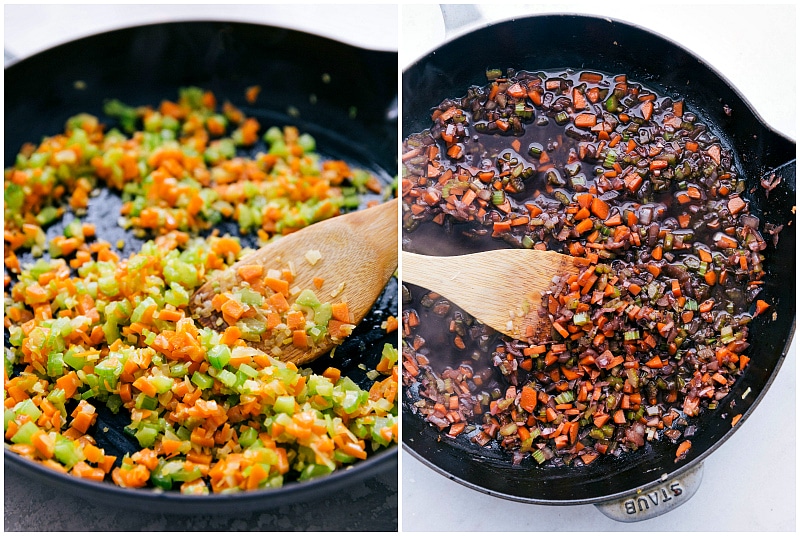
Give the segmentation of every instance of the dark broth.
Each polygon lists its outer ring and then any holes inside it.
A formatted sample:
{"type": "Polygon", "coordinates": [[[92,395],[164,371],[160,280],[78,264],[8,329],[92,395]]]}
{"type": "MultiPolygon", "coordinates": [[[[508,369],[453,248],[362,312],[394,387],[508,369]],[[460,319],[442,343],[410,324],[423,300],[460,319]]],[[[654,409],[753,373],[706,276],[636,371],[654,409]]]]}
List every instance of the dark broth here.
{"type": "MultiPolygon", "coordinates": [[[[530,454],[540,463],[591,463],[600,454],[619,455],[660,437],[677,443],[693,434],[692,417],[717,406],[746,365],[747,324],[753,314],[765,244],[757,217],[750,215],[743,180],[735,170],[729,150],[678,100],[660,95],[622,76],[567,70],[548,72],[487,72],[488,85],[470,87],[463,98],[447,99],[433,109],[431,129],[409,136],[403,144],[403,249],[424,254],[455,255],[507,247],[550,249],[590,259],[602,286],[614,284],[616,296],[597,297],[598,287],[590,285],[579,314],[592,318],[565,337],[554,330],[549,340],[519,341],[499,336],[443,298],[413,285],[404,285],[404,368],[404,383],[412,395],[405,404],[453,439],[463,433],[479,444],[500,445],[514,453],[515,462],[530,454]],[[535,407],[521,403],[525,386],[536,392],[535,407]],[[607,359],[624,355],[624,363],[604,368],[607,359]],[[647,308],[647,315],[630,317],[630,307],[647,308]],[[549,355],[529,352],[544,343],[549,355]],[[603,315],[606,328],[591,325],[603,315]],[[587,387],[595,396],[579,400],[587,387]],[[559,431],[579,428],[565,437],[559,431]]],[[[578,310],[562,306],[549,315],[566,328],[578,310]]],[[[551,299],[567,294],[563,280],[553,291],[551,299]]],[[[513,286],[514,274],[485,274],[489,277],[505,277],[513,286]]]]}

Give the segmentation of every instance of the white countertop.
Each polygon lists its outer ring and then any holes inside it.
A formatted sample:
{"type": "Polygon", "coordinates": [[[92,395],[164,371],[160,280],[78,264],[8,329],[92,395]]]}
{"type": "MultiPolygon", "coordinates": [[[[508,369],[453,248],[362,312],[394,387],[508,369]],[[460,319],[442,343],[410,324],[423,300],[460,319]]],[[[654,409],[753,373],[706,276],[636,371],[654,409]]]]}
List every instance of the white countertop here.
{"type": "Polygon", "coordinates": [[[104,31],[135,25],[173,21],[210,20],[259,23],[294,29],[328,37],[354,45],[380,50],[398,50],[397,5],[378,3],[374,5],[356,4],[348,5],[322,4],[306,7],[290,4],[244,4],[240,5],[190,4],[151,5],[113,4],[82,6],[66,4],[36,5],[4,5],[4,48],[15,56],[27,56],[57,44],[104,31]]]}
{"type": "MultiPolygon", "coordinates": [[[[795,531],[796,521],[796,346],[794,342],[776,380],[750,418],[705,461],[703,480],[695,496],[672,512],[645,522],[625,524],[610,520],[592,506],[547,506],[523,504],[494,498],[450,481],[404,452],[402,457],[401,518],[403,531],[528,531],[532,532],[667,531],[795,531]]],[[[542,5],[506,5],[478,6],[486,21],[506,19],[525,14],[563,12],[600,15],[637,24],[672,39],[693,51],[733,82],[769,125],[794,139],[796,135],[796,10],[795,6],[743,5],[725,6],[672,3],[661,6],[597,2],[542,5]]],[[[400,64],[406,66],[437,46],[446,36],[437,5],[402,6],[400,64]]]]}

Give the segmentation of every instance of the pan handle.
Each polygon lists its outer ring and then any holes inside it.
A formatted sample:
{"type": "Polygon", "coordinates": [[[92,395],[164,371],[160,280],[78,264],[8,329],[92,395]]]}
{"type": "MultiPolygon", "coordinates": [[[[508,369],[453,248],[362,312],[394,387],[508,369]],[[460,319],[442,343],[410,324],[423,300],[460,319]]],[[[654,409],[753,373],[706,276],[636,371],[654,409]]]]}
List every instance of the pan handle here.
{"type": "Polygon", "coordinates": [[[472,28],[482,23],[486,22],[484,17],[480,10],[476,5],[466,4],[440,4],[440,8],[442,15],[444,24],[445,34],[448,39],[466,28],[472,28]]]}
{"type": "Polygon", "coordinates": [[[690,499],[698,489],[702,479],[703,465],[698,463],[695,467],[674,477],[670,478],[664,473],[661,481],[649,487],[638,490],[631,495],[596,504],[601,513],[614,520],[622,522],[637,522],[657,517],[673,510],[690,499]]]}

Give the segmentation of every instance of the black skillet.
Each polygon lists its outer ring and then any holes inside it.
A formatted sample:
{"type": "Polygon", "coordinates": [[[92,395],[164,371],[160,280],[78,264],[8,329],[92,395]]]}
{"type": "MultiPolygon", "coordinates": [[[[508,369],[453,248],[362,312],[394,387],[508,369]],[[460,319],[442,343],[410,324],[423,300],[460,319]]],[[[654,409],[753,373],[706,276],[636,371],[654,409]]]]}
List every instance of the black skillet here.
{"type": "MultiPolygon", "coordinates": [[[[340,159],[374,173],[385,186],[391,183],[397,168],[397,53],[367,50],[306,33],[262,25],[218,22],[184,22],[141,26],[109,32],[66,43],[12,64],[5,69],[5,167],[11,166],[22,144],[61,132],[67,118],[81,112],[91,113],[113,124],[102,112],[104,100],[115,98],[133,106],[159,103],[164,99],[176,100],[179,88],[191,85],[214,91],[220,103],[227,99],[265,126],[293,125],[315,137],[322,157],[340,159]],[[260,85],[263,89],[254,106],[244,100],[245,87],[260,85]]],[[[63,476],[6,451],[5,466],[84,498],[156,512],[209,514],[243,512],[324,497],[352,483],[386,472],[397,472],[397,447],[383,450],[348,469],[314,481],[286,484],[283,488],[230,495],[183,496],[176,492],[158,493],[150,489],[135,490],[63,476]]],[[[380,324],[387,316],[398,314],[397,281],[392,279],[370,313],[332,359],[326,356],[315,361],[312,367],[318,372],[335,365],[366,389],[371,383],[364,373],[378,363],[384,342],[396,343],[396,334],[386,335],[380,324]]],[[[113,244],[124,239],[123,256],[139,249],[142,242],[117,226],[120,201],[115,193],[104,189],[91,202],[86,220],[95,223],[98,236],[113,244]]],[[[122,431],[126,419],[102,411],[97,429],[108,427],[108,432],[95,434],[99,445],[119,457],[139,449],[122,431]]],[[[69,215],[48,230],[48,238],[62,232],[69,215]]],[[[238,234],[236,225],[222,226],[222,232],[238,234]]],[[[243,243],[255,247],[253,236],[241,236],[243,243]]]]}
{"type": "MultiPolygon", "coordinates": [[[[795,236],[794,232],[795,178],[795,142],[770,129],[726,79],[686,49],[652,32],[618,21],[575,15],[546,15],[510,20],[473,30],[443,44],[403,71],[402,137],[430,127],[430,111],[444,99],[463,96],[469,86],[486,84],[486,68],[526,70],[589,69],[625,75],[665,95],[684,96],[687,104],[735,153],[737,167],[746,174],[753,211],[764,221],[786,224],[777,247],[769,246],[765,266],[768,274],[760,298],[776,305],[777,319],[759,317],[752,323],[751,338],[759,342],[751,347],[752,363],[717,410],[701,415],[688,457],[675,463],[675,444],[660,441],[619,459],[609,459],[580,468],[539,467],[530,457],[514,468],[509,455],[498,448],[482,448],[462,436],[456,440],[447,439],[413,412],[413,391],[403,398],[403,448],[430,467],[452,480],[490,495],[522,502],[557,505],[596,504],[607,516],[623,521],[635,521],[664,513],[692,495],[702,475],[702,461],[736,431],[729,422],[734,414],[742,414],[742,421],[750,415],[774,379],[789,348],[795,327],[795,236]],[[758,183],[761,176],[778,167],[783,183],[766,198],[758,183]],[[726,115],[724,104],[734,111],[726,115]]],[[[430,254],[443,254],[442,249],[423,242],[415,244],[411,232],[403,237],[403,249],[430,254]]]]}

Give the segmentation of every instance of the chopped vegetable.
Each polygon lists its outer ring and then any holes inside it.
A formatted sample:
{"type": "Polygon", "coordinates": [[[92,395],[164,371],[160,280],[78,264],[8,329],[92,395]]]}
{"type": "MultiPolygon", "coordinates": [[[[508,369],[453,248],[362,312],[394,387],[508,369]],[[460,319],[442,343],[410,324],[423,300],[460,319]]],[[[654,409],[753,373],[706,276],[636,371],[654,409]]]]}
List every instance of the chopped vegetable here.
{"type": "MultiPolygon", "coordinates": [[[[206,232],[225,219],[237,223],[242,232],[256,232],[261,242],[338,214],[346,205],[344,190],[352,197],[375,180],[367,171],[354,170],[342,161],[321,161],[314,139],[291,126],[266,130],[266,152],[237,157],[237,147],[257,147],[260,125],[227,102],[219,110],[213,93],[186,87],[176,102],[164,101],[157,107],[130,107],[118,101],[108,102],[105,112],[118,120],[120,130],[105,131],[97,118],[84,114],[69,119],[64,132],[23,148],[14,166],[5,170],[6,272],[6,327],[4,431],[8,450],[75,477],[111,482],[124,487],[153,487],[188,494],[225,493],[282,486],[287,480],[319,478],[398,441],[396,351],[385,350],[373,386],[366,391],[334,367],[319,375],[247,346],[247,341],[281,332],[297,346],[312,346],[329,333],[338,342],[352,330],[345,303],[321,301],[313,290],[291,291],[287,273],[265,273],[261,266],[244,266],[238,271],[246,285],[219,293],[210,305],[231,320],[222,333],[201,326],[188,313],[189,298],[207,277],[230,266],[245,253],[238,238],[206,232]],[[123,199],[121,223],[145,239],[139,250],[124,256],[97,235],[93,225],[80,220],[99,185],[119,192],[123,199]],[[117,458],[97,445],[99,413],[106,409],[131,419],[124,431],[140,449],[117,458]],[[64,232],[48,241],[44,228],[63,217],[64,232]],[[23,266],[16,254],[27,250],[40,260],[23,266]]],[[[246,92],[248,102],[257,99],[258,86],[246,92]]],[[[312,265],[322,260],[309,251],[312,265]]]]}
{"type": "MultiPolygon", "coordinates": [[[[531,455],[537,464],[583,465],[641,449],[650,441],[679,443],[678,459],[688,453],[693,419],[720,406],[750,361],[747,355],[749,322],[769,309],[769,303],[755,299],[762,286],[766,225],[751,213],[743,176],[734,168],[732,154],[683,102],[658,94],[622,75],[610,76],[595,72],[536,72],[488,70],[486,86],[470,88],[462,98],[449,98],[433,109],[431,128],[408,137],[402,146],[403,243],[433,254],[443,240],[451,254],[508,247],[551,249],[585,260],[580,275],[557,277],[541,302],[526,306],[551,320],[552,330],[514,340],[491,331],[443,297],[414,286],[404,286],[402,376],[412,395],[409,408],[450,437],[465,435],[478,445],[497,445],[512,453],[513,464],[531,455]],[[459,159],[449,149],[459,145],[459,159]]],[[[514,274],[487,275],[514,284],[514,274]]]]}

